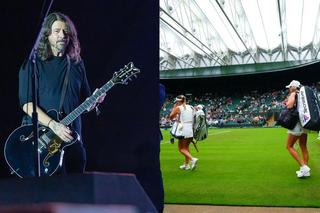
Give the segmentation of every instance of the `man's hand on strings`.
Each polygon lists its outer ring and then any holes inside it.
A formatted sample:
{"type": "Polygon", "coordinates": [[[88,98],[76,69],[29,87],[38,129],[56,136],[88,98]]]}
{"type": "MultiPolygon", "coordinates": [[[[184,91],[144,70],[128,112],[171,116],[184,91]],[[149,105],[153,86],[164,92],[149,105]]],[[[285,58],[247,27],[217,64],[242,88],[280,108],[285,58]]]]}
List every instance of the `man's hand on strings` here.
{"type": "Polygon", "coordinates": [[[50,120],[48,125],[51,130],[61,139],[66,142],[71,142],[74,138],[72,136],[72,131],[67,127],[62,124],[57,122],[53,120],[50,120]]]}

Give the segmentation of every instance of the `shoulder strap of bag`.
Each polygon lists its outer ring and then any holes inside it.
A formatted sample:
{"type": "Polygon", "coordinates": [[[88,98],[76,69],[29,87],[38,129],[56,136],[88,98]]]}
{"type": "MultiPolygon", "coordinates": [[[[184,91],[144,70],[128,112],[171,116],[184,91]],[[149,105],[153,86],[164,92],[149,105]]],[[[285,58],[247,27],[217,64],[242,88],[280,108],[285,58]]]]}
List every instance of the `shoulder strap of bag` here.
{"type": "Polygon", "coordinates": [[[296,93],[295,96],[295,102],[293,108],[294,109],[296,110],[297,109],[298,101],[298,93],[296,93]]]}
{"type": "Polygon", "coordinates": [[[61,115],[63,112],[63,104],[65,97],[67,87],[68,83],[69,71],[70,73],[71,65],[70,58],[67,54],[67,70],[65,75],[64,80],[61,96],[59,107],[59,114],[61,115]]]}
{"type": "Polygon", "coordinates": [[[175,121],[177,125],[176,126],[175,131],[174,129],[174,134],[176,134],[176,132],[177,132],[180,121],[180,113],[178,116],[178,119],[175,121]]]}

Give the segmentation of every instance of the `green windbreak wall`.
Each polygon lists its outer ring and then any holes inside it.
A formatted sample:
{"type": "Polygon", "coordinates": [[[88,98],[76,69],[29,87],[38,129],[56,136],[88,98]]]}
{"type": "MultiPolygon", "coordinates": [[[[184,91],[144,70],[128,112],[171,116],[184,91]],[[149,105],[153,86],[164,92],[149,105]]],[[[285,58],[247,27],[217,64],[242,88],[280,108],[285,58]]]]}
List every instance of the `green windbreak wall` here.
{"type": "Polygon", "coordinates": [[[279,62],[259,63],[255,64],[235,65],[221,66],[209,67],[193,68],[174,70],[166,70],[160,71],[160,79],[174,79],[195,78],[218,77],[225,76],[240,75],[255,74],[262,73],[279,71],[297,68],[320,62],[313,60],[309,60],[307,61],[291,61],[279,62]]]}

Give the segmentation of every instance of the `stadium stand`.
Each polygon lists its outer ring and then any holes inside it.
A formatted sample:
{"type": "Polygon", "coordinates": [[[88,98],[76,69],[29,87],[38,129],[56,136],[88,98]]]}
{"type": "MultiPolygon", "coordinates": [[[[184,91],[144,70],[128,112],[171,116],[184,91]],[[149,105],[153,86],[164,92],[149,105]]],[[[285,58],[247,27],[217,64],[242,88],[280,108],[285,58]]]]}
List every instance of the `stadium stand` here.
{"type": "MultiPolygon", "coordinates": [[[[189,103],[194,106],[201,104],[205,106],[207,122],[210,127],[244,127],[261,126],[267,127],[276,125],[276,120],[279,113],[284,106],[282,101],[286,98],[287,92],[286,90],[272,90],[268,92],[261,93],[256,90],[254,90],[247,93],[240,94],[236,94],[232,96],[220,96],[216,93],[212,93],[208,92],[203,94],[195,94],[189,93],[185,94],[189,103]]],[[[172,105],[174,98],[179,94],[169,94],[160,113],[160,127],[165,128],[171,127],[172,123],[168,117],[173,105],[172,105]]],[[[319,96],[320,90],[320,82],[308,86],[310,86],[316,90],[319,96]]]]}

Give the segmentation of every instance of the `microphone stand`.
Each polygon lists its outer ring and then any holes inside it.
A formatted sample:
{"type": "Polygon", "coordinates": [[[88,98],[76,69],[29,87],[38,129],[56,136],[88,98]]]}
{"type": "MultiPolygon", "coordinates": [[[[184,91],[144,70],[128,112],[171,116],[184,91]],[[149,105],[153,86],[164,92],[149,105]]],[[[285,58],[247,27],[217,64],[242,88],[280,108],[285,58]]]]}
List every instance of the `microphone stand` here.
{"type": "Polygon", "coordinates": [[[46,18],[49,12],[53,2],[53,0],[51,0],[51,1],[45,15],[41,25],[41,28],[33,47],[30,53],[29,57],[29,61],[31,61],[32,79],[32,102],[33,107],[32,118],[33,129],[34,145],[33,143],[34,149],[34,162],[35,166],[34,169],[34,173],[36,177],[41,177],[40,160],[40,154],[38,151],[38,144],[39,144],[38,140],[39,136],[38,127],[38,115],[36,110],[37,106],[37,92],[38,88],[37,81],[37,74],[36,67],[37,69],[36,62],[36,51],[38,47],[42,34],[43,30],[43,26],[46,18]]]}

